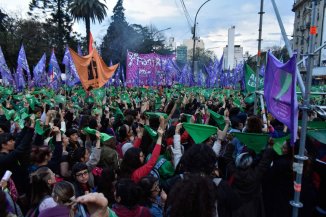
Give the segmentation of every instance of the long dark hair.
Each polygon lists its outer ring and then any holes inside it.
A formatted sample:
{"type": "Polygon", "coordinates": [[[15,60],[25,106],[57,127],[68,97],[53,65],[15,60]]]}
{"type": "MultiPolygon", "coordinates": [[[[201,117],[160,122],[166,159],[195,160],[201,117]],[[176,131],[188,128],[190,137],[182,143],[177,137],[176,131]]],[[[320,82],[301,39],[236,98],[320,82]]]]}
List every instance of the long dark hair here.
{"type": "Polygon", "coordinates": [[[40,202],[44,199],[45,196],[50,196],[52,191],[51,187],[47,182],[51,177],[50,169],[47,167],[40,167],[40,168],[35,171],[35,172],[31,174],[30,178],[31,184],[30,183],[31,191],[31,206],[34,207],[38,206],[40,202]]]}
{"type": "Polygon", "coordinates": [[[215,186],[213,182],[207,177],[202,176],[198,175],[189,174],[182,180],[177,183],[171,190],[168,197],[167,201],[165,205],[164,216],[173,217],[187,216],[188,217],[214,217],[217,211],[216,206],[217,198],[215,186]]]}
{"type": "Polygon", "coordinates": [[[119,178],[130,178],[133,172],[141,166],[142,166],[142,164],[139,158],[140,157],[141,149],[133,147],[132,147],[125,152],[121,165],[120,173],[119,174],[119,178]]]}

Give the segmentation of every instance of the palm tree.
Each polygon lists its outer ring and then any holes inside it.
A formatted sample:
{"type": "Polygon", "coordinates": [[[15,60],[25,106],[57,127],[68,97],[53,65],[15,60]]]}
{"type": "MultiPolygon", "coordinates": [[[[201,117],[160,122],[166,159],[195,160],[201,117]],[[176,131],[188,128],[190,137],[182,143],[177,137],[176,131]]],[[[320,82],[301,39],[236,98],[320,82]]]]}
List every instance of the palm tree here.
{"type": "Polygon", "coordinates": [[[107,15],[106,10],[107,9],[106,5],[98,0],[72,0],[69,6],[69,11],[76,21],[83,20],[85,21],[86,29],[87,45],[89,44],[90,28],[90,21],[91,19],[94,24],[96,20],[98,20],[100,24],[101,23],[107,15]]]}

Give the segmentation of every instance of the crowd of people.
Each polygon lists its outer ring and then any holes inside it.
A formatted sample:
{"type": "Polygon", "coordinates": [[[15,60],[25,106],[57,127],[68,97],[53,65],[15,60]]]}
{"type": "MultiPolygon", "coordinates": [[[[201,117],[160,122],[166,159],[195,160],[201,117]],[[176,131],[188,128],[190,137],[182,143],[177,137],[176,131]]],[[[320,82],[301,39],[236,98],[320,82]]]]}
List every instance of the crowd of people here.
{"type": "MultiPolygon", "coordinates": [[[[175,87],[143,88],[113,88],[85,91],[80,89],[64,90],[54,93],[47,89],[26,91],[22,94],[8,93],[1,92],[0,117],[0,178],[4,177],[0,183],[0,217],[24,217],[87,217],[193,217],[286,217],[291,215],[292,208],[289,201],[293,199],[294,189],[294,153],[297,153],[298,145],[291,146],[289,140],[282,141],[280,153],[275,151],[273,138],[281,138],[289,134],[287,127],[269,114],[264,123],[261,110],[259,115],[254,115],[253,98],[235,90],[175,87]],[[232,133],[267,134],[269,138],[262,151],[256,152],[242,142],[232,133]],[[201,127],[208,125],[216,127],[216,132],[206,138],[201,143],[196,143],[194,132],[186,131],[185,124],[192,123],[198,127],[197,135],[202,136],[201,127]],[[222,123],[211,116],[214,112],[222,117],[222,123]]],[[[326,159],[321,151],[326,145],[308,136],[306,154],[310,158],[304,163],[301,199],[304,205],[299,212],[301,217],[311,216],[315,217],[326,216],[326,198],[325,189],[326,159]]],[[[315,112],[309,112],[310,121],[325,121],[315,112]]]]}

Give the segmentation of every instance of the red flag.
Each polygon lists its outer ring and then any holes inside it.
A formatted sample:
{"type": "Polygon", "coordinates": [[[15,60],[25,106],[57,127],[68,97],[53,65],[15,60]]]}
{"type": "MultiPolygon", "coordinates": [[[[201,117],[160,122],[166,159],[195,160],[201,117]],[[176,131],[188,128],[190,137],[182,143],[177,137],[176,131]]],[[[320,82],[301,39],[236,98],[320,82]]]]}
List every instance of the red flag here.
{"type": "Polygon", "coordinates": [[[88,49],[90,54],[92,52],[93,48],[93,44],[94,42],[93,37],[91,32],[90,31],[89,42],[89,48],[88,49]]]}

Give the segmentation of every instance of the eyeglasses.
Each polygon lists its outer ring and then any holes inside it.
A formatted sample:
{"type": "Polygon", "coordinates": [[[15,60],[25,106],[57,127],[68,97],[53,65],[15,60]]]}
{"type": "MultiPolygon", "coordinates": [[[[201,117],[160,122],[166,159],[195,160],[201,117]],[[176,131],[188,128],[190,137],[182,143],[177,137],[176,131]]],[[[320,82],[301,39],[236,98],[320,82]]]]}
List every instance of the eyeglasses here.
{"type": "Polygon", "coordinates": [[[80,177],[88,175],[88,171],[83,171],[85,172],[78,173],[77,172],[76,177],[80,177]]]}

